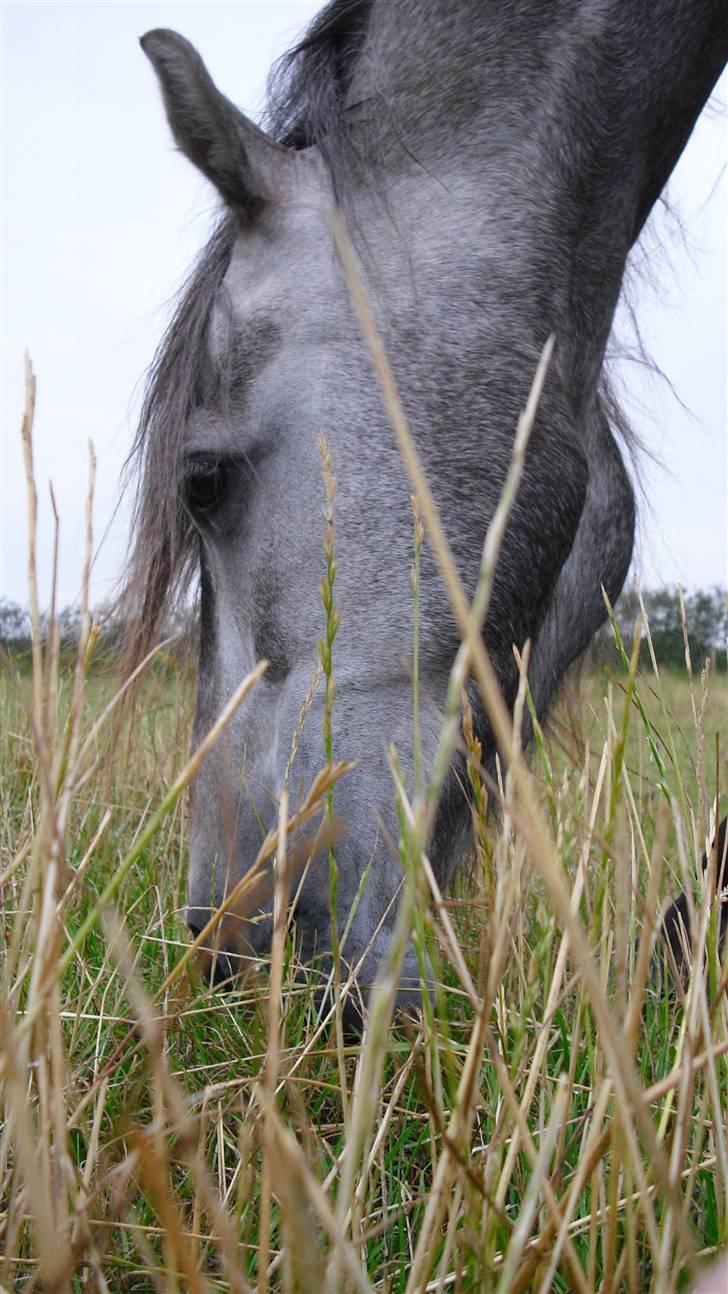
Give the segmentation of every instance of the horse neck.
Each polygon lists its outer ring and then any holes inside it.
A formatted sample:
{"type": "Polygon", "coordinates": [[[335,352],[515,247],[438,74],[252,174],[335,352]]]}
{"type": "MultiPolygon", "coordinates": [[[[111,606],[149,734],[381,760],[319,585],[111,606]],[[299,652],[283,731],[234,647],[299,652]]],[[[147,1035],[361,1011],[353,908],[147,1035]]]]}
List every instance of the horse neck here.
{"type": "Polygon", "coordinates": [[[695,121],[728,58],[728,18],[724,0],[651,0],[650,4],[626,4],[621,0],[436,0],[369,0],[369,26],[351,78],[348,100],[352,106],[368,101],[377,113],[379,138],[391,144],[398,135],[407,146],[417,145],[423,154],[451,152],[457,132],[464,133],[458,144],[476,154],[512,128],[523,137],[533,129],[550,139],[553,154],[585,176],[602,161],[627,163],[635,205],[633,236],[637,233],[680,154],[695,121]]]}
{"type": "Polygon", "coordinates": [[[520,293],[539,334],[555,330],[562,340],[562,361],[571,373],[575,398],[589,400],[598,376],[629,251],[680,152],[728,54],[725,0],[699,0],[687,7],[668,0],[632,5],[616,0],[532,0],[396,0],[373,0],[368,31],[349,90],[351,133],[372,174],[379,177],[395,225],[408,225],[408,204],[417,210],[420,231],[436,243],[439,221],[446,255],[460,237],[461,249],[486,276],[498,257],[511,295],[520,293]],[[450,195],[449,213],[435,195],[437,184],[450,195]]]}

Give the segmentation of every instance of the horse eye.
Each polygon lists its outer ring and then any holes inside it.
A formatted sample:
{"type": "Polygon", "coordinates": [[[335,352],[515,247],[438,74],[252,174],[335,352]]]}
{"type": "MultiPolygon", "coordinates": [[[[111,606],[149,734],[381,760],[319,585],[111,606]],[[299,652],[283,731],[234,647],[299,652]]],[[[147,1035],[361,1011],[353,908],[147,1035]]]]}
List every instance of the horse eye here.
{"type": "Polygon", "coordinates": [[[230,461],[210,453],[196,453],[188,456],[185,462],[184,473],[184,502],[193,519],[202,521],[213,519],[222,506],[229,491],[234,466],[230,461]]]}

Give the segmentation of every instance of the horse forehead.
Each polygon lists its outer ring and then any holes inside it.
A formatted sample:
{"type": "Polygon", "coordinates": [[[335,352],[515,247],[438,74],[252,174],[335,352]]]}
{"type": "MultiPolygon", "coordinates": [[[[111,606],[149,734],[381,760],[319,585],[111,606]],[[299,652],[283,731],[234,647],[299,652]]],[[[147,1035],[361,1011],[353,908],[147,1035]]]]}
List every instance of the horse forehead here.
{"type": "Polygon", "coordinates": [[[258,364],[266,363],[280,343],[279,313],[268,296],[263,293],[248,295],[240,307],[236,307],[225,282],[216,296],[211,309],[207,330],[207,350],[217,372],[222,374],[228,369],[231,358],[246,357],[246,366],[249,370],[258,364]]]}
{"type": "Polygon", "coordinates": [[[224,326],[224,315],[233,316],[237,325],[264,314],[281,316],[281,322],[290,317],[291,307],[309,300],[314,286],[316,298],[334,284],[336,263],[325,196],[303,194],[288,202],[273,214],[269,222],[258,231],[240,236],[234,244],[229,263],[213,313],[217,327],[224,326]]]}

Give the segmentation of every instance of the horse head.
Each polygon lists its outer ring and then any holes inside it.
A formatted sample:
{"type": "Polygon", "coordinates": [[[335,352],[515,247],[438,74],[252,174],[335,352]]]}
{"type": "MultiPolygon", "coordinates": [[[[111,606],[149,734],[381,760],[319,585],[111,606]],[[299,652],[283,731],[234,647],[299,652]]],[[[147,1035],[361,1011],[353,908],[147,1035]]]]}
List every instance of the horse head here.
{"type": "MultiPolygon", "coordinates": [[[[604,616],[602,589],[617,597],[631,560],[635,504],[619,446],[621,423],[603,379],[604,354],[628,253],[726,57],[721,6],[708,0],[666,40],[634,42],[633,15],[617,3],[485,6],[478,0],[444,1],[333,0],[296,55],[303,106],[294,124],[285,94],[279,139],[266,136],[218,91],[193,47],[173,32],[151,31],[141,44],[157,71],[174,140],[220,194],[224,214],[179,306],[152,376],[139,439],[143,473],[133,565],[144,645],[185,569],[199,575],[200,649],[196,736],[206,733],[245,673],[262,657],[268,672],[206,761],[191,791],[189,921],[196,932],[252,866],[264,837],[278,822],[280,789],[288,786],[293,810],[331,754],[356,766],[335,788],[336,921],[345,961],[369,982],[390,938],[402,876],[388,748],[394,744],[405,785],[413,790],[416,764],[430,770],[459,638],[445,589],[425,541],[415,621],[411,581],[413,530],[410,491],[332,237],[331,211],[339,208],[352,235],[378,331],[466,588],[475,589],[483,539],[505,482],[516,426],[547,336],[558,338],[499,557],[484,636],[505,700],[512,705],[518,681],[512,646],[533,643],[529,677],[536,710],[544,714],[568,665],[584,650],[604,616]],[[334,689],[315,675],[321,638],[332,648],[334,689]],[[416,626],[420,645],[414,695],[411,647],[416,626]],[[326,489],[333,519],[324,544],[326,489]]],[[[332,901],[324,854],[309,838],[308,862],[295,882],[297,932],[303,958],[329,955],[332,901]]],[[[440,884],[449,879],[467,843],[470,815],[460,755],[451,765],[428,849],[440,884]]],[[[270,901],[259,893],[223,922],[223,957],[260,955],[271,941],[270,901]]],[[[494,766],[495,742],[474,693],[475,726],[488,772],[494,766]]],[[[419,980],[413,949],[405,957],[402,1000],[419,980]]]]}

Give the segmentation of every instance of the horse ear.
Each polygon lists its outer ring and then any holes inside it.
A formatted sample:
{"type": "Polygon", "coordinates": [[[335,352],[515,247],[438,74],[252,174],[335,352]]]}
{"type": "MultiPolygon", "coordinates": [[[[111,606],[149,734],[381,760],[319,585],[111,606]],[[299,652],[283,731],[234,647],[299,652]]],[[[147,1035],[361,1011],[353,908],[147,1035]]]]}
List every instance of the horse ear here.
{"type": "Polygon", "coordinates": [[[249,223],[257,217],[274,193],[276,175],[287,152],[274,142],[240,112],[216,87],[197,51],[185,38],[170,30],[154,29],[141,38],[140,45],[153,65],[160,82],[169,124],[176,142],[184,154],[213,184],[228,206],[249,223]]]}

